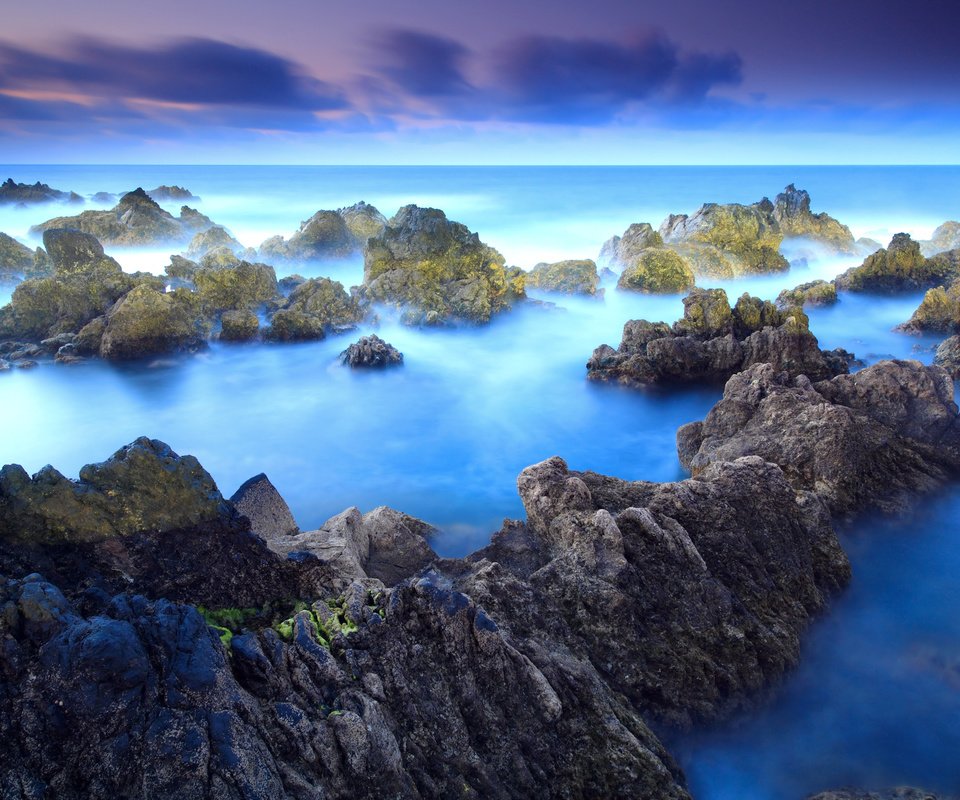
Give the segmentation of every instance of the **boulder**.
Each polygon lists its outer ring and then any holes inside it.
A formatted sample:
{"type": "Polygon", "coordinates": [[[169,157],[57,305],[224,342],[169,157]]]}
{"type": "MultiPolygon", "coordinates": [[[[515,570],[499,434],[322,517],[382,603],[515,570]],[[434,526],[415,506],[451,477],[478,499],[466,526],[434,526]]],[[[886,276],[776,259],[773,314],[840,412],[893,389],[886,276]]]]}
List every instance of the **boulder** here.
{"type": "Polygon", "coordinates": [[[634,223],[629,226],[622,236],[615,236],[604,243],[599,256],[599,263],[621,269],[635,262],[645,249],[662,247],[663,241],[659,233],[655,231],[649,223],[634,223]]]}
{"type": "Polygon", "coordinates": [[[922,301],[909,320],[898,327],[899,330],[912,333],[918,333],[930,331],[952,333],[960,331],[960,277],[945,287],[939,286],[926,292],[922,301]]]}
{"type": "Polygon", "coordinates": [[[871,507],[888,512],[903,510],[917,492],[936,489],[960,470],[960,430],[951,379],[939,366],[926,367],[915,361],[884,361],[856,373],[814,383],[804,374],[792,376],[770,363],[756,363],[728,380],[723,397],[702,422],[683,427],[678,435],[681,462],[696,476],[709,466],[747,456],[758,456],[780,467],[796,490],[816,491],[834,514],[845,515],[871,507]]]}
{"type": "Polygon", "coordinates": [[[346,226],[355,240],[360,250],[364,249],[368,240],[381,234],[387,225],[387,218],[373,206],[365,202],[361,201],[351,206],[339,209],[336,213],[342,217],[346,226]]]}
{"type": "Polygon", "coordinates": [[[264,473],[260,473],[243,483],[230,499],[238,512],[249,519],[252,531],[267,541],[284,538],[299,533],[299,529],[287,503],[264,473]]]}
{"type": "Polygon", "coordinates": [[[599,278],[595,261],[588,260],[569,260],[552,263],[539,262],[525,277],[525,283],[527,287],[566,294],[575,294],[596,295],[599,284],[599,278]]]}
{"type": "Polygon", "coordinates": [[[837,302],[837,294],[836,287],[833,283],[822,280],[816,280],[795,286],[793,289],[781,291],[776,300],[776,306],[781,309],[795,307],[802,308],[808,306],[820,306],[831,305],[837,302]]]}
{"type": "Polygon", "coordinates": [[[171,278],[178,279],[182,281],[188,281],[192,283],[193,277],[200,265],[194,261],[178,255],[170,255],[171,262],[165,268],[165,274],[171,278]]]}
{"type": "Polygon", "coordinates": [[[113,360],[128,360],[172,353],[193,351],[205,345],[206,331],[197,297],[187,290],[179,289],[172,292],[162,292],[150,286],[138,286],[125,295],[108,313],[99,351],[101,357],[113,360]]]}
{"type": "Polygon", "coordinates": [[[673,251],[661,248],[650,248],[640,253],[631,264],[624,268],[617,283],[618,289],[657,294],[676,294],[687,291],[694,286],[695,280],[691,267],[684,259],[673,251]]]}
{"type": "Polygon", "coordinates": [[[221,316],[221,329],[219,336],[220,341],[239,342],[248,342],[257,338],[259,331],[259,318],[252,310],[228,310],[221,316]]]}
{"type": "Polygon", "coordinates": [[[272,315],[269,326],[263,330],[263,337],[268,340],[280,342],[318,340],[325,338],[326,332],[324,324],[315,316],[294,308],[281,308],[272,315]]]}
{"type": "Polygon", "coordinates": [[[356,342],[352,344],[340,354],[341,363],[352,368],[381,368],[403,364],[403,354],[394,347],[374,334],[362,337],[356,342]]]}
{"type": "Polygon", "coordinates": [[[362,296],[368,302],[381,303],[409,309],[403,320],[411,324],[447,324],[457,321],[484,323],[525,296],[523,271],[505,268],[503,257],[494,249],[484,244],[462,224],[449,221],[442,211],[409,205],[399,210],[380,235],[369,240],[365,254],[362,296]]]}
{"type": "Polygon", "coordinates": [[[234,263],[223,266],[211,266],[205,257],[200,267],[194,271],[192,278],[200,302],[206,313],[211,314],[233,310],[250,310],[263,305],[279,296],[276,275],[273,267],[265,264],[234,260],[234,263]]]}
{"type": "Polygon", "coordinates": [[[849,228],[825,213],[813,214],[810,210],[810,198],[809,193],[790,184],[775,199],[773,210],[773,217],[785,238],[800,238],[809,239],[826,246],[840,254],[852,254],[856,252],[856,244],[849,228]]]}
{"type": "Polygon", "coordinates": [[[300,283],[289,295],[284,308],[298,311],[311,316],[326,328],[351,327],[363,320],[364,313],[358,302],[346,292],[342,284],[327,278],[313,278],[300,283]]]}
{"type": "Polygon", "coordinates": [[[225,247],[238,256],[245,252],[243,245],[222,226],[216,225],[197,233],[191,240],[186,252],[186,258],[196,261],[200,259],[213,249],[225,247]]]}
{"type": "Polygon", "coordinates": [[[0,233],[0,280],[13,278],[21,276],[34,266],[34,252],[13,238],[4,233],[0,233]]]}
{"type": "Polygon", "coordinates": [[[922,256],[919,243],[911,239],[909,234],[897,233],[886,249],[882,249],[867,257],[860,266],[849,269],[834,280],[837,290],[890,293],[914,291],[948,283],[960,275],[960,251],[945,253],[929,258],[922,256]]]}
{"type": "Polygon", "coordinates": [[[106,272],[119,274],[123,270],[117,261],[105,254],[101,243],[95,236],[72,229],[60,229],[52,228],[44,231],[43,235],[44,247],[54,270],[54,274],[59,277],[106,272]]]}
{"type": "Polygon", "coordinates": [[[273,237],[262,243],[259,249],[260,258],[271,260],[304,260],[344,258],[355,252],[357,248],[357,242],[343,218],[335,211],[318,211],[306,221],[302,222],[297,232],[287,242],[281,237],[273,237]]]}
{"type": "Polygon", "coordinates": [[[166,185],[161,185],[146,192],[152,199],[158,202],[164,202],[186,200],[197,200],[201,199],[192,194],[188,189],[175,185],[170,186],[166,185]]]}
{"type": "Polygon", "coordinates": [[[109,210],[90,210],[73,217],[60,217],[52,219],[31,228],[32,232],[39,233],[56,228],[72,228],[93,235],[101,242],[113,245],[136,246],[154,245],[189,241],[196,232],[212,226],[212,222],[202,214],[186,207],[182,207],[180,218],[176,218],[159,206],[141,187],[122,196],[117,205],[109,210]]]}

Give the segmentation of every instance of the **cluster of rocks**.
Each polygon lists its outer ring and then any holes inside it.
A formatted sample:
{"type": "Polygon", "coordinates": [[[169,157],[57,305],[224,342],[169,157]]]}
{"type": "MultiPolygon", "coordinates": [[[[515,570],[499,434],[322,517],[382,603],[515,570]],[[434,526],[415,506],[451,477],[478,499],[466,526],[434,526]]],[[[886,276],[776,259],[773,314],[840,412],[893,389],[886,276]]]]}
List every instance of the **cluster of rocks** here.
{"type": "Polygon", "coordinates": [[[632,482],[571,469],[558,457],[525,469],[517,480],[527,522],[507,521],[487,547],[463,559],[439,559],[430,546],[431,526],[391,509],[348,509],[312,531],[301,531],[282,498],[263,474],[250,480],[228,502],[199,464],[154,440],[140,439],[70,481],[49,466],[32,477],[13,465],[0,470],[0,575],[0,717],[0,782],[12,797],[253,797],[627,796],[688,799],[681,773],[651,728],[683,727],[750,707],[796,662],[806,625],[849,580],[849,564],[833,529],[833,519],[868,508],[898,509],[915,491],[931,490],[960,471],[960,432],[949,380],[941,369],[912,362],[883,362],[853,375],[817,382],[758,363],[734,378],[705,421],[680,429],[677,448],[694,477],[673,483],[632,482]]]}
{"type": "Polygon", "coordinates": [[[847,372],[853,357],[844,350],[823,351],[809,329],[806,315],[796,305],[780,310],[771,303],[744,293],[732,309],[723,289],[695,289],[684,298],[684,316],[671,327],[663,322],[652,323],[645,320],[631,320],[625,324],[621,343],[616,350],[605,344],[595,349],[587,364],[588,379],[638,386],[660,383],[722,382],[753,364],[768,363],[794,376],[804,374],[816,380],[847,372]]]}
{"type": "Polygon", "coordinates": [[[848,254],[858,252],[858,246],[848,228],[825,213],[813,214],[810,209],[810,197],[806,191],[796,189],[791,183],[772,203],[766,198],[752,205],[707,203],[692,215],[669,215],[656,232],[649,223],[634,223],[623,234],[607,241],[601,250],[600,261],[622,269],[618,288],[653,293],[681,293],[693,287],[697,278],[726,279],[749,275],[786,271],[790,265],[779,250],[783,239],[800,238],[809,239],[836,252],[848,254]]]}
{"type": "Polygon", "coordinates": [[[34,204],[54,202],[62,202],[79,203],[84,199],[75,193],[55,189],[44,183],[38,182],[31,184],[15,182],[9,178],[0,185],[0,205],[9,205],[26,206],[34,204]]]}

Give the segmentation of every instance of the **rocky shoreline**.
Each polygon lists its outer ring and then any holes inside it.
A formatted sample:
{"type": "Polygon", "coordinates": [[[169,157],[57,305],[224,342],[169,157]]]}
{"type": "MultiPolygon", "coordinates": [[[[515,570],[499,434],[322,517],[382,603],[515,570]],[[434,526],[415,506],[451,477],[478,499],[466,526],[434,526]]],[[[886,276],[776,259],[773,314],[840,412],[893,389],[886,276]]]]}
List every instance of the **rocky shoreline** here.
{"type": "Polygon", "coordinates": [[[62,797],[231,797],[518,796],[687,797],[682,775],[654,732],[699,724],[756,705],[797,661],[803,631],[849,580],[849,564],[834,532],[834,521],[868,509],[891,511],[954,478],[960,470],[960,431],[950,380],[941,368],[894,360],[817,383],[759,363],[734,376],[708,418],[678,431],[678,451],[694,477],[661,484],[572,471],[557,457],[525,469],[517,479],[527,521],[507,521],[487,547],[463,559],[438,559],[430,547],[431,527],[394,509],[347,510],[314,531],[301,531],[267,478],[258,475],[227,501],[200,464],[155,440],[140,439],[69,481],[49,466],[33,477],[13,465],[0,470],[0,562],[2,607],[0,783],[11,798],[51,791],[62,797]]]}

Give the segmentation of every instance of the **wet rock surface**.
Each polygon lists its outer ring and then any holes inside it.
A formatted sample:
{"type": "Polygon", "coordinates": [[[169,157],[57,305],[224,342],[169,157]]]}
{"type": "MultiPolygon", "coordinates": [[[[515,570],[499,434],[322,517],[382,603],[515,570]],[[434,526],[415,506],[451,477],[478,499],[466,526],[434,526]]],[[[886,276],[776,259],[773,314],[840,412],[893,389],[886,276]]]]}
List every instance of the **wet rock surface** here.
{"type": "Polygon", "coordinates": [[[684,317],[672,326],[640,320],[627,321],[618,350],[603,344],[595,350],[587,364],[587,377],[592,380],[613,381],[629,386],[700,381],[723,382],[739,371],[755,363],[772,363],[794,375],[804,374],[819,379],[846,372],[852,357],[843,351],[821,351],[815,336],[808,329],[806,316],[797,308],[779,310],[771,303],[744,294],[732,309],[722,289],[696,289],[684,298],[684,317]]]}
{"type": "Polygon", "coordinates": [[[599,280],[596,263],[588,259],[584,260],[567,260],[559,262],[537,264],[525,277],[526,286],[546,291],[567,294],[597,295],[599,280]]]}
{"type": "Polygon", "coordinates": [[[374,334],[363,337],[351,345],[340,354],[341,363],[352,368],[381,368],[403,364],[403,354],[397,349],[374,334]]]}
{"type": "Polygon", "coordinates": [[[449,221],[442,211],[409,205],[402,208],[388,223],[381,234],[368,240],[364,261],[364,279],[361,295],[365,302],[386,304],[405,309],[404,322],[417,325],[441,325],[457,322],[486,323],[495,314],[507,309],[515,302],[525,297],[523,272],[506,266],[502,255],[480,241],[479,237],[460,223],[449,221]]]}

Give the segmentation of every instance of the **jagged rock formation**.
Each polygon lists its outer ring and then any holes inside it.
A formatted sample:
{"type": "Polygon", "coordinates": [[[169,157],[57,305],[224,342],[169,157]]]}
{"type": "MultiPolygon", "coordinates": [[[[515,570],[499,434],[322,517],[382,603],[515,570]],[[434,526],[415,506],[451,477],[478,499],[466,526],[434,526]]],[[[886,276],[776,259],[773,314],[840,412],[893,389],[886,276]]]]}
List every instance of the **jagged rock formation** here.
{"type": "Polygon", "coordinates": [[[568,260],[552,263],[541,262],[525,275],[525,283],[527,287],[565,294],[573,294],[596,295],[600,283],[595,261],[586,260],[568,260]]]}
{"type": "Polygon", "coordinates": [[[15,182],[9,178],[0,185],[0,205],[7,204],[25,205],[52,202],[61,202],[82,203],[83,199],[78,194],[54,189],[46,184],[37,182],[33,185],[15,182]]]}
{"type": "Polygon", "coordinates": [[[947,221],[935,229],[930,240],[924,240],[920,242],[921,252],[928,257],[951,250],[960,249],[960,222],[952,221],[947,221]]]}
{"type": "Polygon", "coordinates": [[[462,224],[449,221],[442,211],[409,205],[402,208],[389,222],[381,234],[368,240],[364,261],[364,281],[360,294],[365,302],[382,303],[407,309],[403,320],[409,324],[440,325],[460,321],[483,323],[524,297],[524,273],[517,268],[506,268],[502,255],[482,242],[462,224]]]}
{"type": "Polygon", "coordinates": [[[260,258],[292,261],[341,258],[363,251],[369,238],[380,235],[386,225],[386,218],[374,207],[363,201],[352,206],[335,211],[323,210],[317,212],[309,219],[301,223],[297,232],[287,240],[280,236],[274,236],[262,243],[259,250],[260,258]]]}
{"type": "Polygon", "coordinates": [[[73,217],[58,217],[32,227],[30,231],[37,233],[56,228],[75,229],[92,235],[105,244],[133,246],[152,245],[189,241],[196,233],[213,226],[212,220],[185,205],[181,210],[180,217],[176,218],[161,208],[141,187],[123,196],[114,208],[104,211],[89,210],[73,217]]]}
{"type": "Polygon", "coordinates": [[[702,421],[682,427],[678,433],[678,449],[682,464],[696,475],[709,466],[747,456],[758,456],[781,467],[788,480],[799,490],[816,492],[836,515],[844,515],[870,507],[892,512],[905,507],[916,493],[938,487],[960,470],[960,430],[951,379],[939,366],[926,367],[915,361],[884,361],[856,373],[814,383],[806,376],[792,377],[770,364],[757,364],[729,379],[722,399],[702,421]]]}
{"type": "Polygon", "coordinates": [[[614,236],[605,242],[600,252],[599,261],[603,265],[616,267],[621,269],[634,263],[643,251],[650,248],[658,248],[663,246],[663,240],[659,233],[653,229],[649,223],[634,223],[629,226],[622,236],[614,236]]]}
{"type": "Polygon", "coordinates": [[[246,248],[225,228],[219,225],[214,225],[207,229],[199,232],[191,239],[185,254],[188,259],[196,261],[201,259],[211,251],[224,246],[238,257],[249,255],[246,248]]]}
{"type": "Polygon", "coordinates": [[[146,192],[152,199],[158,202],[189,200],[200,200],[186,188],[175,185],[161,185],[146,192]]]}
{"type": "Polygon", "coordinates": [[[911,787],[900,787],[889,790],[876,792],[852,789],[833,790],[820,793],[811,796],[806,800],[956,800],[949,796],[911,787]]]}
{"type": "Polygon", "coordinates": [[[397,349],[374,334],[363,337],[351,345],[340,354],[341,363],[354,368],[381,368],[403,364],[403,354],[397,349]]]}
{"type": "Polygon", "coordinates": [[[926,259],[921,252],[920,245],[905,233],[897,233],[886,249],[882,249],[867,257],[861,265],[846,271],[834,281],[838,290],[890,293],[918,290],[945,284],[960,276],[960,251],[950,251],[926,259]]]}
{"type": "Polygon", "coordinates": [[[617,350],[605,344],[596,349],[587,363],[588,378],[636,386],[657,383],[704,381],[722,382],[751,364],[771,363],[793,375],[805,374],[820,379],[846,372],[852,357],[844,351],[822,351],[809,329],[806,317],[799,308],[778,309],[772,304],[744,294],[732,310],[723,289],[696,289],[684,298],[684,317],[671,327],[664,323],[651,323],[645,320],[632,320],[625,323],[622,341],[617,350]]]}
{"type": "Polygon", "coordinates": [[[810,210],[810,198],[809,193],[790,184],[776,197],[772,213],[784,238],[798,237],[812,240],[842,254],[852,254],[857,252],[856,244],[849,228],[823,212],[814,215],[810,210]]]}
{"type": "Polygon", "coordinates": [[[348,294],[341,283],[327,278],[304,280],[291,292],[284,303],[271,317],[271,326],[264,331],[264,337],[277,341],[287,341],[321,339],[329,332],[353,329],[364,317],[364,311],[355,297],[348,294]]]}

